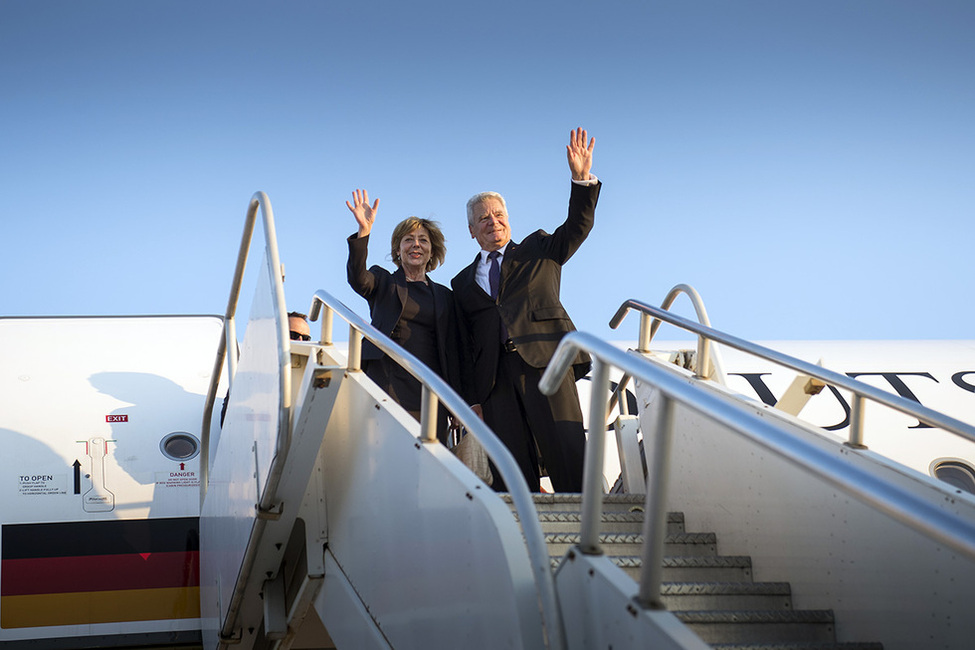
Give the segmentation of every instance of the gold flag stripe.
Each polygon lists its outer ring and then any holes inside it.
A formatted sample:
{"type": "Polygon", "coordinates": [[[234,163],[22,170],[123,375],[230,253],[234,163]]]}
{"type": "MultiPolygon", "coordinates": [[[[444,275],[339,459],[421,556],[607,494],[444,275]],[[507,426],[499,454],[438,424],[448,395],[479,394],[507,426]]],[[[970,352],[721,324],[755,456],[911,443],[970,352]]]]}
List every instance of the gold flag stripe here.
{"type": "Polygon", "coordinates": [[[62,625],[88,624],[193,618],[200,617],[199,587],[173,587],[175,588],[141,589],[7,596],[0,598],[0,626],[5,629],[62,625]]]}

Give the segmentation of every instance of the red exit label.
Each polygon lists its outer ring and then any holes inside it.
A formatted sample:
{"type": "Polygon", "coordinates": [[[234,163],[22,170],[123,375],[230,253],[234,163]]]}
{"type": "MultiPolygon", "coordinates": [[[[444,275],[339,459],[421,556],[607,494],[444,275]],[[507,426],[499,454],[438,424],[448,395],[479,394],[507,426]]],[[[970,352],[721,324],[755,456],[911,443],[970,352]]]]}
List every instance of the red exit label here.
{"type": "Polygon", "coordinates": [[[111,423],[124,422],[128,422],[128,415],[106,415],[106,422],[111,423]]]}

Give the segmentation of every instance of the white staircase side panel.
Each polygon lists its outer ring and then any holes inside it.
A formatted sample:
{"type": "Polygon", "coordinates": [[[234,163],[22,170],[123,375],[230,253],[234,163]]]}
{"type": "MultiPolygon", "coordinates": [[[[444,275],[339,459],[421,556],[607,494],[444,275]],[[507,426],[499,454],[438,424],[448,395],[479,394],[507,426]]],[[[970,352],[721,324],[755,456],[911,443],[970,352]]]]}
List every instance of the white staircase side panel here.
{"type": "Polygon", "coordinates": [[[360,599],[332,555],[327,550],[324,557],[326,572],[323,585],[317,596],[314,607],[326,626],[329,636],[337,648],[353,648],[359,650],[391,650],[391,647],[376,625],[369,612],[360,599]]]}
{"type": "Polygon", "coordinates": [[[616,650],[635,650],[649,648],[656,650],[706,650],[710,647],[668,611],[644,609],[636,605],[637,587],[633,580],[605,556],[585,555],[574,549],[563,559],[556,573],[556,586],[565,624],[568,650],[588,650],[594,648],[612,648],[616,650]]]}
{"type": "MultiPolygon", "coordinates": [[[[253,645],[265,607],[271,597],[264,587],[265,581],[276,579],[297,517],[304,516],[309,547],[306,571],[320,579],[324,571],[321,552],[324,536],[319,494],[314,494],[320,487],[320,452],[322,439],[344,376],[344,369],[317,366],[304,355],[293,355],[295,390],[300,399],[293,412],[294,423],[286,462],[275,496],[274,513],[261,524],[252,566],[245,568],[231,563],[244,556],[248,539],[243,536],[243,524],[252,519],[256,504],[236,521],[220,515],[219,508],[226,504],[230,485],[224,484],[217,492],[207,492],[201,519],[201,555],[204,563],[201,600],[205,616],[204,648],[215,647],[226,618],[228,601],[223,588],[230,579],[238,580],[242,593],[236,618],[234,634],[240,639],[234,646],[245,650],[253,645]]],[[[245,455],[254,446],[251,438],[236,435],[229,428],[221,446],[219,464],[223,455],[245,455]]]]}
{"type": "Polygon", "coordinates": [[[212,465],[201,515],[201,568],[202,607],[205,640],[209,632],[221,626],[228,613],[247,545],[257,514],[255,506],[260,499],[274,452],[279,429],[280,379],[277,320],[267,278],[262,276],[257,285],[251,307],[251,312],[240,348],[239,363],[228,394],[228,404],[223,427],[215,429],[220,434],[212,436],[210,454],[212,465]]]}
{"type": "Polygon", "coordinates": [[[382,637],[394,648],[542,648],[543,640],[538,597],[520,528],[505,503],[439,443],[419,443],[419,424],[361,373],[350,373],[344,382],[322,444],[329,552],[342,576],[329,575],[327,567],[324,589],[317,602],[319,616],[341,648],[340,629],[349,603],[328,598],[336,582],[348,581],[344,592],[356,594],[382,637]]]}
{"type": "MultiPolygon", "coordinates": [[[[877,639],[889,650],[925,647],[968,647],[975,634],[975,620],[969,615],[975,581],[975,562],[928,539],[903,524],[841,492],[774,453],[683,406],[676,407],[668,510],[684,512],[690,529],[720,531],[721,555],[752,555],[755,581],[791,581],[795,609],[833,608],[837,616],[837,640],[877,639]]],[[[837,442],[833,436],[752,400],[745,400],[712,383],[701,383],[686,376],[686,380],[733,401],[782,426],[783,435],[795,435],[960,517],[975,521],[975,499],[948,485],[887,460],[870,451],[853,450],[837,442]]],[[[660,394],[640,383],[636,388],[646,435],[660,394]]]]}

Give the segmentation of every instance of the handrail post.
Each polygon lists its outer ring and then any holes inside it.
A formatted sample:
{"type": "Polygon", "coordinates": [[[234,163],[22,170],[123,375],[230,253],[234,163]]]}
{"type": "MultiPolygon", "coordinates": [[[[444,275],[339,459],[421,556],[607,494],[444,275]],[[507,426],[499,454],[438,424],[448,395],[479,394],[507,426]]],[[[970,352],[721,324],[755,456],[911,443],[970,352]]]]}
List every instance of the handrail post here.
{"type": "Polygon", "coordinates": [[[710,341],[703,334],[698,337],[697,352],[698,361],[696,370],[695,377],[706,380],[709,374],[710,358],[710,341]]]}
{"type": "Polygon", "coordinates": [[[583,482],[583,495],[581,523],[580,549],[582,553],[592,555],[602,554],[599,542],[599,527],[603,503],[602,469],[604,464],[607,410],[607,402],[604,397],[608,389],[608,365],[598,358],[594,358],[591,376],[591,393],[590,402],[589,433],[586,449],[583,482]]]}
{"type": "Polygon", "coordinates": [[[650,349],[650,341],[652,336],[651,315],[647,313],[643,312],[640,317],[639,338],[637,351],[643,353],[649,353],[650,349]]]}
{"type": "Polygon", "coordinates": [[[421,411],[421,440],[425,443],[429,443],[438,442],[437,434],[438,406],[438,399],[435,393],[430,389],[428,385],[422,384],[421,411]]]}
{"type": "MultiPolygon", "coordinates": [[[[628,401],[626,397],[626,388],[631,378],[630,375],[624,373],[617,385],[617,388],[613,395],[618,401],[620,415],[629,415],[629,408],[628,401]]],[[[610,410],[612,407],[612,403],[610,403],[610,410]]]]}
{"type": "Polygon", "coordinates": [[[864,400],[862,395],[854,393],[852,400],[849,437],[847,445],[857,449],[866,449],[864,442],[864,431],[863,433],[865,419],[864,400]]]}
{"type": "Polygon", "coordinates": [[[324,313],[321,325],[321,345],[332,345],[333,341],[332,340],[334,313],[332,309],[326,305],[324,308],[324,313]]]}
{"type": "Polygon", "coordinates": [[[363,336],[354,326],[350,325],[349,340],[348,369],[351,372],[361,371],[361,352],[363,336]]]}
{"type": "MultiPolygon", "coordinates": [[[[669,482],[670,456],[673,434],[674,404],[671,398],[661,393],[661,400],[655,430],[651,432],[652,445],[648,462],[647,494],[643,530],[644,541],[642,562],[643,568],[639,593],[637,600],[639,606],[650,609],[666,609],[660,598],[660,593],[663,574],[663,562],[667,520],[667,489],[669,482]]],[[[644,435],[645,445],[647,441],[647,431],[644,435]]]]}

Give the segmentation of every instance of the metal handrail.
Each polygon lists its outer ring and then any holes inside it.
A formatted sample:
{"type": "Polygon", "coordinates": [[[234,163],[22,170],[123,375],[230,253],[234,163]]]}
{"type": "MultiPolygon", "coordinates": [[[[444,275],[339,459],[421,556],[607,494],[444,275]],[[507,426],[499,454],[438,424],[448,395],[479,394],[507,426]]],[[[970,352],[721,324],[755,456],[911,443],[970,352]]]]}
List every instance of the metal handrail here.
{"type": "Polygon", "coordinates": [[[494,433],[470,408],[466,402],[440,377],[413,355],[406,351],[327,292],[320,290],[315,292],[308,315],[311,322],[317,321],[321,310],[325,310],[322,328],[322,345],[332,345],[332,314],[337,314],[349,324],[348,371],[360,371],[362,338],[366,338],[418,380],[422,384],[421,429],[421,441],[428,444],[439,444],[436,434],[438,399],[482,446],[506,484],[519,517],[540,602],[550,648],[565,649],[564,630],[546,543],[531,495],[521,471],[510,452],[494,433]]]}
{"type": "MultiPolygon", "coordinates": [[[[678,284],[671,289],[661,305],[662,309],[669,310],[676,298],[682,293],[688,296],[695,310],[699,323],[707,327],[712,327],[702,299],[696,289],[686,284],[678,284]]],[[[724,384],[724,374],[717,356],[712,359],[710,341],[701,335],[698,339],[698,359],[696,375],[703,378],[708,376],[708,366],[713,364],[717,382],[724,384]]],[[[644,341],[645,322],[641,321],[640,336],[641,347],[639,351],[644,352],[649,352],[649,344],[662,322],[659,318],[655,318],[649,328],[644,341]]]]}
{"type": "Polygon", "coordinates": [[[280,345],[278,350],[279,370],[279,393],[281,408],[279,415],[278,438],[264,494],[260,496],[260,509],[267,512],[273,505],[273,497],[280,479],[290,440],[291,383],[290,362],[290,337],[273,213],[269,198],[263,191],[258,191],[251,198],[246,212],[245,223],[224,321],[224,330],[218,348],[205,403],[203,421],[201,427],[201,503],[207,489],[209,473],[209,448],[212,413],[225,359],[228,366],[228,392],[232,387],[238,359],[235,316],[245,269],[252,241],[258,207],[262,212],[265,240],[265,249],[272,278],[272,294],[276,305],[280,345]]]}
{"type": "Polygon", "coordinates": [[[248,205],[238,257],[224,321],[224,335],[220,341],[207,395],[201,432],[201,506],[207,490],[209,474],[210,425],[215,398],[226,355],[229,388],[232,389],[237,363],[235,315],[258,209],[262,212],[265,240],[265,251],[272,284],[272,297],[275,306],[279,345],[278,354],[279,395],[280,403],[275,449],[262,494],[258,494],[257,516],[242,559],[240,570],[220,633],[221,639],[232,638],[244,592],[242,585],[247,584],[267,523],[267,518],[260,515],[273,511],[291,439],[291,397],[290,338],[280,261],[270,200],[264,192],[259,191],[252,196],[248,205]]]}
{"type": "MultiPolygon", "coordinates": [[[[579,351],[589,352],[594,361],[590,424],[583,498],[582,552],[598,552],[598,513],[602,502],[602,486],[590,477],[590,453],[600,454],[604,446],[605,427],[593,426],[593,422],[606,421],[606,401],[595,397],[608,391],[607,372],[599,366],[612,365],[658,389],[663,398],[654,432],[644,432],[644,439],[653,438],[647,484],[647,499],[645,508],[643,566],[638,602],[645,608],[663,608],[660,598],[662,556],[666,531],[666,489],[668,484],[669,450],[673,424],[673,402],[678,402],[748,438],[849,495],[938,542],[971,558],[975,558],[975,525],[921,498],[897,484],[879,477],[806,440],[786,434],[767,419],[689,383],[677,375],[634,354],[627,353],[587,333],[573,332],[564,336],[540,382],[540,390],[549,394],[555,391],[579,351]],[[596,510],[597,516],[586,518],[588,510],[596,510]]],[[[934,413],[903,398],[884,393],[882,402],[927,422],[947,425],[964,437],[975,440],[975,429],[946,416],[934,417],[934,413]]],[[[865,396],[874,397],[871,387],[847,378],[840,382],[841,376],[816,367],[827,381],[841,383],[865,396]]],[[[699,333],[741,349],[743,341],[700,326],[699,333]]],[[[804,372],[806,363],[796,363],[804,372]]],[[[775,352],[776,360],[786,357],[775,352]]]]}
{"type": "Polygon", "coordinates": [[[680,327],[708,339],[772,362],[820,380],[827,384],[850,391],[853,395],[853,413],[860,416],[851,418],[851,429],[848,444],[853,447],[861,447],[863,443],[863,400],[868,399],[915,418],[924,423],[943,429],[975,443],[975,427],[915,402],[856,380],[842,374],[688,320],[657,307],[635,300],[628,300],[622,304],[610,322],[610,326],[615,329],[631,309],[680,327]]]}
{"type": "MultiPolygon", "coordinates": [[[[713,379],[722,385],[726,384],[722,366],[716,352],[712,360],[710,341],[701,335],[698,339],[697,369],[695,373],[697,377],[713,379]],[[710,364],[714,369],[713,377],[708,377],[707,370],[710,364]]],[[[676,298],[682,293],[688,296],[695,310],[699,323],[707,327],[712,327],[702,298],[695,288],[689,285],[681,283],[673,287],[667,295],[661,305],[661,309],[669,310],[676,298]]],[[[651,340],[656,333],[662,321],[658,318],[651,319],[651,314],[642,314],[640,326],[637,351],[648,354],[651,340]]],[[[621,415],[628,414],[625,400],[621,398],[629,381],[630,377],[624,374],[610,399],[609,411],[619,402],[621,415]]]]}

